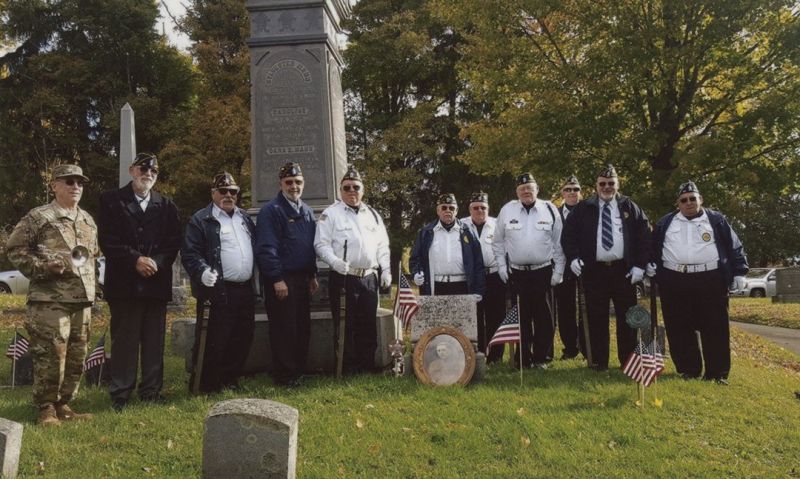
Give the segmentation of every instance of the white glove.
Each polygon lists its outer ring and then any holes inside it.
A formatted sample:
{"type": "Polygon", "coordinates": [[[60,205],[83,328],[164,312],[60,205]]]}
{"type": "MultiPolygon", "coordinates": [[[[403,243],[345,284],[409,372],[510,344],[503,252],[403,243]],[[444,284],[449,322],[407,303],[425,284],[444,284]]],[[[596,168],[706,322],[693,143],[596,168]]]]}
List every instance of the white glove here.
{"type": "Polygon", "coordinates": [[[504,266],[499,268],[498,273],[499,277],[503,283],[508,283],[509,275],[507,268],[504,266]]]}
{"type": "Polygon", "coordinates": [[[414,283],[418,286],[422,286],[424,284],[425,280],[425,276],[423,272],[419,272],[414,275],[413,279],[414,283]]]}
{"type": "Polygon", "coordinates": [[[735,291],[739,291],[743,290],[746,286],[746,280],[744,276],[735,276],[733,279],[733,290],[735,291]]]}
{"type": "Polygon", "coordinates": [[[563,280],[563,273],[553,273],[551,277],[551,286],[556,286],[562,282],[563,280]]]}
{"type": "Polygon", "coordinates": [[[583,263],[580,259],[576,258],[571,263],[570,268],[576,277],[580,276],[582,271],[583,263]]]}
{"type": "Polygon", "coordinates": [[[349,271],[349,263],[345,261],[336,259],[334,262],[331,266],[335,272],[336,272],[342,275],[346,275],[349,271]]]}
{"type": "Polygon", "coordinates": [[[656,264],[653,262],[651,262],[647,264],[646,269],[646,275],[651,278],[655,276],[656,274],[656,264]]]}
{"type": "Polygon", "coordinates": [[[475,299],[476,303],[480,303],[478,302],[482,301],[482,296],[477,294],[474,294],[473,296],[475,299]]]}
{"type": "Polygon", "coordinates": [[[218,278],[218,273],[210,268],[206,268],[203,272],[201,276],[201,281],[204,286],[209,287],[213,287],[216,282],[218,278]]]}
{"type": "Polygon", "coordinates": [[[387,270],[383,270],[381,276],[381,287],[385,289],[390,287],[392,278],[391,277],[391,271],[387,270]]]}
{"type": "Polygon", "coordinates": [[[640,282],[644,279],[645,270],[644,270],[635,266],[631,268],[631,270],[627,276],[631,278],[631,284],[635,284],[640,282]]]}

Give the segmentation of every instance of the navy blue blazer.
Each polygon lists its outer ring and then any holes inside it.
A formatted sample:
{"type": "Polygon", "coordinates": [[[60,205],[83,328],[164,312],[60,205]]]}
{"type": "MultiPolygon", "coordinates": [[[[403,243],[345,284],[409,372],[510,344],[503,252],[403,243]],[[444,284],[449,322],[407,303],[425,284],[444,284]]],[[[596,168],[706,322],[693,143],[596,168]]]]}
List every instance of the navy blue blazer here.
{"type": "Polygon", "coordinates": [[[316,254],[314,248],[316,221],[313,210],[303,202],[299,213],[293,208],[280,190],[275,198],[261,208],[257,217],[254,256],[263,281],[269,285],[282,281],[284,273],[293,273],[304,272],[312,275],[316,273],[316,254]]]}

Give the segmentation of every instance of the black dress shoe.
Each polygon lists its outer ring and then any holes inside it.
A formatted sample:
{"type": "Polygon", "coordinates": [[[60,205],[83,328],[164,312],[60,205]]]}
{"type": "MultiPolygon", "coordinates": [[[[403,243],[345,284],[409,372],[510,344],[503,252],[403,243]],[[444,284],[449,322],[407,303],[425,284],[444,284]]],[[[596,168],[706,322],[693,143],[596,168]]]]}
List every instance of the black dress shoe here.
{"type": "Polygon", "coordinates": [[[564,352],[561,357],[560,359],[563,360],[568,360],[576,358],[578,356],[578,352],[564,352]]]}
{"type": "Polygon", "coordinates": [[[595,371],[602,372],[608,371],[608,367],[595,364],[594,364],[590,366],[590,370],[591,369],[595,371]]]}
{"type": "Polygon", "coordinates": [[[168,402],[167,398],[160,394],[156,394],[152,395],[148,395],[140,397],[140,401],[144,402],[156,404],[165,404],[168,402]]]}
{"type": "Polygon", "coordinates": [[[112,408],[115,412],[119,413],[123,411],[125,408],[127,404],[127,400],[121,399],[114,399],[112,403],[112,408]]]}

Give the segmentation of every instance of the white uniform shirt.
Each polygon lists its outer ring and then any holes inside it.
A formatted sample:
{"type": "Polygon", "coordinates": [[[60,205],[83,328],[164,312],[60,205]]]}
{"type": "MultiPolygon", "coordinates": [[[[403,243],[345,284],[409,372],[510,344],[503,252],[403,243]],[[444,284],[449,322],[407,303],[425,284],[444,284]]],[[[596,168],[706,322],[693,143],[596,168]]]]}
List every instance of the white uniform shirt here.
{"type": "Polygon", "coordinates": [[[319,218],[316,229],[314,244],[317,255],[325,262],[332,266],[336,260],[344,260],[344,245],[347,240],[347,261],[352,269],[377,269],[379,265],[384,271],[390,271],[390,256],[388,235],[383,221],[378,214],[362,203],[357,212],[342,201],[338,201],[323,211],[319,218]]]}
{"type": "Polygon", "coordinates": [[[243,214],[247,214],[241,209],[237,207],[232,218],[215,204],[212,208],[212,215],[220,224],[220,234],[222,277],[225,281],[244,282],[252,278],[253,268],[253,253],[250,233],[246,225],[243,214]]]}
{"type": "Polygon", "coordinates": [[[694,264],[715,263],[720,259],[715,243],[715,235],[707,214],[703,213],[700,217],[689,220],[683,214],[677,213],[666,231],[662,255],[662,261],[680,264],[694,264]]]}
{"type": "Polygon", "coordinates": [[[137,201],[140,207],[143,212],[147,210],[146,209],[149,203],[151,196],[149,191],[145,198],[143,198],[136,194],[134,194],[135,198],[137,201]]]}
{"type": "Polygon", "coordinates": [[[614,261],[624,259],[624,246],[623,225],[616,197],[610,203],[610,214],[612,223],[613,245],[608,251],[604,249],[602,243],[602,219],[603,209],[606,203],[604,200],[598,198],[599,209],[596,250],[596,261],[614,261]]]}
{"type": "Polygon", "coordinates": [[[494,268],[498,266],[494,256],[493,246],[496,228],[496,219],[493,217],[487,216],[486,220],[479,235],[477,226],[473,222],[470,216],[461,220],[462,224],[466,225],[469,229],[479,240],[481,248],[485,268],[494,268]]]}
{"type": "Polygon", "coordinates": [[[497,217],[493,249],[496,262],[500,268],[506,268],[506,253],[511,263],[517,265],[537,265],[554,260],[554,274],[563,274],[566,260],[560,242],[563,224],[557,208],[550,202],[537,199],[529,212],[519,200],[513,200],[504,205],[497,217]]]}
{"type": "Polygon", "coordinates": [[[448,232],[439,221],[433,229],[433,239],[428,253],[431,273],[434,277],[444,275],[465,275],[462,253],[462,248],[460,242],[461,229],[458,223],[454,224],[448,232]]]}

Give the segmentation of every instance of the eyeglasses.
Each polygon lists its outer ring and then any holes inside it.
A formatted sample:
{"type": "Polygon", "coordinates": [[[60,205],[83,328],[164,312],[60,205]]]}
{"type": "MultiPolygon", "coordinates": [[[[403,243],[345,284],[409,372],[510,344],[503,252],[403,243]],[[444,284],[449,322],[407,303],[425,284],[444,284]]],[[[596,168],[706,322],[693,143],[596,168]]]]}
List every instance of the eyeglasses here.
{"type": "Polygon", "coordinates": [[[142,174],[146,174],[148,171],[152,171],[154,175],[158,175],[159,171],[158,168],[145,165],[141,165],[137,168],[139,168],[139,170],[142,174]]]}
{"type": "Polygon", "coordinates": [[[684,197],[679,199],[680,203],[684,204],[688,202],[692,202],[693,203],[697,202],[698,198],[696,196],[692,196],[690,197],[684,197]]]}
{"type": "Polygon", "coordinates": [[[216,188],[216,191],[222,195],[226,195],[229,194],[233,196],[239,195],[238,194],[239,190],[238,189],[230,188],[216,188]]]}
{"type": "Polygon", "coordinates": [[[580,192],[582,188],[578,187],[567,187],[562,189],[562,192],[570,193],[575,192],[580,192]]]}
{"type": "Polygon", "coordinates": [[[291,180],[293,179],[284,179],[283,182],[286,186],[290,186],[294,185],[301,186],[304,184],[304,180],[297,179],[291,180]]]}
{"type": "Polygon", "coordinates": [[[351,191],[355,192],[359,192],[361,189],[361,185],[356,184],[354,185],[343,185],[342,187],[343,191],[347,192],[351,192],[351,191]]]}
{"type": "Polygon", "coordinates": [[[483,211],[489,209],[485,206],[473,206],[470,208],[474,211],[483,211]]]}
{"type": "Polygon", "coordinates": [[[605,186],[611,187],[613,187],[617,184],[616,183],[615,181],[610,181],[606,182],[602,181],[598,181],[598,186],[603,187],[607,187],[605,186]]]}
{"type": "Polygon", "coordinates": [[[74,178],[68,178],[64,180],[65,184],[69,186],[73,186],[77,185],[80,189],[81,188],[85,185],[84,184],[83,180],[74,178]]]}
{"type": "Polygon", "coordinates": [[[457,209],[457,207],[453,205],[440,205],[439,208],[443,211],[456,211],[457,209]]]}

